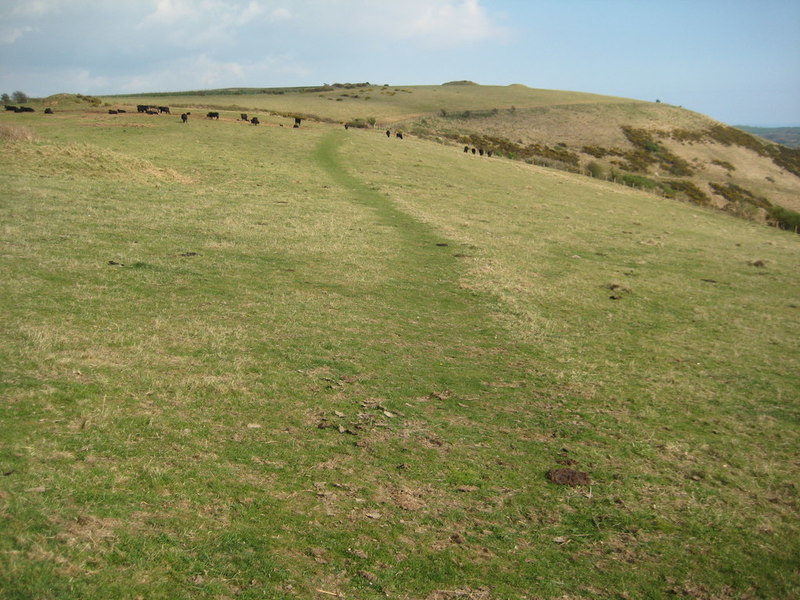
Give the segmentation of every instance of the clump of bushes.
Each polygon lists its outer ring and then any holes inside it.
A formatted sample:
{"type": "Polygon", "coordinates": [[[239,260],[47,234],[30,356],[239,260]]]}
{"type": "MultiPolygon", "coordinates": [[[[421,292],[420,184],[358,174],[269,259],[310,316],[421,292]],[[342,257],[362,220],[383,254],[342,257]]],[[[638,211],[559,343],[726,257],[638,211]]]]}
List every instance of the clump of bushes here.
{"type": "Polygon", "coordinates": [[[670,190],[676,193],[675,195],[682,195],[692,202],[702,206],[707,206],[711,205],[711,198],[692,182],[681,180],[671,180],[661,183],[665,190],[670,190]]]}
{"type": "Polygon", "coordinates": [[[773,161],[778,166],[785,169],[796,176],[800,177],[800,149],[787,147],[782,145],[769,146],[769,151],[773,161]]]}
{"type": "Polygon", "coordinates": [[[735,166],[730,163],[726,161],[718,160],[712,160],[711,163],[720,167],[724,168],[730,172],[736,170],[735,166]]]}
{"type": "Polygon", "coordinates": [[[362,128],[370,128],[374,127],[377,121],[376,118],[372,117],[364,118],[359,117],[351,120],[346,123],[347,127],[362,128]]]}
{"type": "Polygon", "coordinates": [[[80,94],[76,94],[76,97],[84,102],[91,104],[93,106],[100,106],[102,103],[101,99],[93,96],[89,96],[80,94]]]}
{"type": "Polygon", "coordinates": [[[582,146],[582,153],[588,154],[597,158],[602,158],[610,154],[610,151],[605,148],[597,146],[592,145],[588,146],[582,146]]]}
{"type": "Polygon", "coordinates": [[[591,177],[599,179],[606,179],[607,175],[605,167],[599,163],[595,161],[590,161],[586,166],[587,171],[591,177]]]}
{"type": "Polygon", "coordinates": [[[733,183],[721,184],[711,182],[710,185],[713,191],[724,198],[729,202],[736,204],[748,204],[765,209],[769,209],[772,205],[767,199],[757,196],[750,191],[733,183]]]}
{"type": "Polygon", "coordinates": [[[452,139],[462,144],[493,151],[491,152],[511,158],[518,158],[536,164],[573,171],[578,171],[580,166],[580,159],[578,155],[572,152],[568,148],[560,146],[552,147],[542,144],[527,144],[512,141],[505,138],[476,133],[467,135],[443,134],[452,139]]]}
{"type": "Polygon", "coordinates": [[[616,177],[616,181],[630,187],[654,191],[660,187],[657,182],[649,178],[642,176],[629,173],[624,173],[616,177]]]}
{"type": "Polygon", "coordinates": [[[622,125],[622,130],[627,139],[634,145],[635,149],[624,156],[627,160],[626,170],[646,172],[650,165],[657,164],[674,176],[693,176],[694,171],[689,163],[671,152],[656,142],[649,131],[622,125]]]}
{"type": "Polygon", "coordinates": [[[773,204],[767,211],[768,216],[773,225],[782,229],[793,231],[796,233],[800,232],[800,213],[773,204]]]}

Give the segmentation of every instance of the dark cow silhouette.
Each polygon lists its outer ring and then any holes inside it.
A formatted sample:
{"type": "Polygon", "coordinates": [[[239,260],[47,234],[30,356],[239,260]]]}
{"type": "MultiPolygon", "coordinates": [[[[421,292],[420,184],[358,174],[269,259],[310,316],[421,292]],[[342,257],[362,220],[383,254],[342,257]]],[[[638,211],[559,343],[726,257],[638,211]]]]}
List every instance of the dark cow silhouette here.
{"type": "Polygon", "coordinates": [[[472,148],[471,151],[473,155],[476,154],[476,149],[474,148],[472,148]]]}
{"type": "Polygon", "coordinates": [[[146,111],[146,114],[151,115],[157,115],[159,114],[158,110],[154,110],[150,109],[146,111]]]}
{"type": "Polygon", "coordinates": [[[31,107],[17,107],[14,112],[20,113],[27,112],[35,112],[35,109],[31,107]]]}
{"type": "Polygon", "coordinates": [[[350,124],[346,123],[345,122],[344,127],[347,131],[349,129],[349,125],[350,124]]]}
{"type": "Polygon", "coordinates": [[[158,106],[157,109],[159,113],[171,114],[170,111],[169,107],[163,106],[158,106]]]}
{"type": "Polygon", "coordinates": [[[181,119],[182,123],[187,123],[188,119],[188,114],[186,113],[182,113],[181,115],[181,119]]]}
{"type": "Polygon", "coordinates": [[[44,110],[44,114],[54,114],[54,112],[52,108],[47,108],[44,110]]]}
{"type": "Polygon", "coordinates": [[[117,110],[109,109],[108,114],[113,115],[118,114],[118,112],[117,110]]]}
{"type": "Polygon", "coordinates": [[[259,125],[260,122],[258,118],[257,117],[253,117],[250,121],[252,125],[259,125]]]}
{"type": "Polygon", "coordinates": [[[123,109],[117,109],[117,112],[120,114],[126,113],[127,111],[123,109]]]}
{"type": "Polygon", "coordinates": [[[248,121],[251,119],[248,119],[248,115],[244,113],[241,113],[240,115],[240,119],[243,121],[248,121]]]}
{"type": "Polygon", "coordinates": [[[293,126],[293,128],[298,128],[300,127],[299,124],[295,123],[293,126]]]}
{"type": "Polygon", "coordinates": [[[487,156],[490,157],[491,157],[493,153],[492,150],[488,150],[487,152],[487,156]]]}
{"type": "Polygon", "coordinates": [[[463,153],[468,153],[469,151],[469,147],[467,146],[465,146],[463,151],[465,152],[463,153]]]}
{"type": "Polygon", "coordinates": [[[148,110],[148,106],[144,105],[137,105],[137,112],[140,113],[144,113],[148,110]]]}
{"type": "Polygon", "coordinates": [[[294,125],[297,127],[301,126],[302,118],[299,117],[295,117],[294,120],[294,125]]]}
{"type": "Polygon", "coordinates": [[[219,119],[219,112],[208,112],[207,114],[207,118],[220,120],[219,119]]]}
{"type": "Polygon", "coordinates": [[[391,134],[390,130],[387,130],[386,133],[387,138],[391,137],[391,134]]]}
{"type": "Polygon", "coordinates": [[[484,151],[481,147],[479,150],[480,157],[484,155],[484,151]]]}
{"type": "Polygon", "coordinates": [[[396,135],[397,138],[399,139],[403,139],[403,133],[401,132],[397,132],[396,135]]]}
{"type": "Polygon", "coordinates": [[[12,105],[5,105],[5,110],[8,111],[16,111],[17,107],[12,105]]]}

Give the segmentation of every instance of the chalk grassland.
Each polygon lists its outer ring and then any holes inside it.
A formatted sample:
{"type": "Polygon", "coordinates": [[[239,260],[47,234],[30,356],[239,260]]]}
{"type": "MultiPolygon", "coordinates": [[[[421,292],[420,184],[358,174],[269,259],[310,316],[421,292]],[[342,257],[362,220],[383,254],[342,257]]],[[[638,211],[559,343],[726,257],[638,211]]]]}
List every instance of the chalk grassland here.
{"type": "Polygon", "coordinates": [[[445,145],[314,123],[300,129],[214,120],[73,113],[0,117],[0,124],[27,127],[0,144],[0,369],[0,516],[0,598],[398,598],[412,600],[559,598],[792,598],[800,592],[798,511],[799,261],[798,236],[604,182],[502,159],[473,157],[445,145]],[[586,472],[592,484],[573,487],[554,485],[544,474],[557,467],[586,472]]]}
{"type": "MultiPolygon", "coordinates": [[[[432,86],[350,86],[338,89],[277,93],[273,90],[222,90],[201,95],[182,94],[104,98],[111,106],[120,103],[172,103],[176,107],[199,107],[228,110],[238,118],[238,112],[269,111],[278,114],[312,115],[328,122],[358,122],[399,129],[445,143],[479,145],[503,154],[611,179],[623,180],[626,175],[636,175],[627,181],[669,190],[669,194],[756,220],[768,220],[763,200],[794,212],[800,211],[800,185],[798,151],[762,143],[701,114],[671,104],[575,92],[534,89],[522,85],[484,86],[473,84],[432,86]],[[753,202],[735,200],[734,194],[719,191],[732,185],[745,190],[753,202]],[[641,137],[635,144],[629,134],[632,129],[641,137]],[[689,183],[692,190],[687,194],[680,191],[689,183]]],[[[794,215],[782,226],[794,230],[800,216],[794,215]]]]}
{"type": "Polygon", "coordinates": [[[577,92],[535,89],[521,85],[501,86],[455,85],[433,86],[375,86],[344,88],[327,91],[279,94],[218,94],[166,96],[154,95],[120,96],[103,98],[106,102],[124,104],[161,104],[167,100],[176,106],[222,108],[271,111],[314,115],[338,121],[360,118],[375,117],[380,125],[387,125],[419,115],[437,113],[443,108],[452,111],[502,109],[599,103],[614,104],[618,103],[629,104],[637,102],[629,99],[577,92]]]}

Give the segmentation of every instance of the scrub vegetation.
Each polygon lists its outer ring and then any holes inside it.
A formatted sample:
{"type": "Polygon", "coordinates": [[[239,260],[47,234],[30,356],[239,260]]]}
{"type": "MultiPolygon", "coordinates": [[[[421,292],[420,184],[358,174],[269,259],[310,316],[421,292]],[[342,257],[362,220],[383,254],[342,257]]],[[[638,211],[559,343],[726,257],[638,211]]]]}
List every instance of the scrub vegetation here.
{"type": "MultiPolygon", "coordinates": [[[[385,136],[387,114],[372,107],[419,94],[417,87],[388,96],[375,86],[369,113],[351,109],[340,121],[375,116],[380,131],[309,120],[296,129],[285,115],[316,113],[304,94],[243,95],[216,120],[205,119],[201,97],[159,98],[158,104],[185,103],[192,117],[138,114],[120,99],[102,99],[126,114],[62,96],[53,114],[1,114],[0,155],[0,599],[54,598],[519,600],[792,598],[800,595],[798,421],[800,237],[708,208],[602,180],[503,157],[479,157],[441,140],[385,136]],[[240,111],[260,118],[260,127],[238,120],[240,111]]],[[[465,94],[476,93],[473,109],[497,107],[512,118],[498,91],[467,84],[442,86],[454,103],[432,98],[430,112],[467,110],[465,94]]],[[[661,158],[677,142],[651,135],[661,158]]],[[[527,109],[513,87],[514,119],[527,109]]],[[[734,151],[717,158],[747,170],[734,151]]],[[[724,187],[718,194],[746,196],[745,188],[724,187]]]]}

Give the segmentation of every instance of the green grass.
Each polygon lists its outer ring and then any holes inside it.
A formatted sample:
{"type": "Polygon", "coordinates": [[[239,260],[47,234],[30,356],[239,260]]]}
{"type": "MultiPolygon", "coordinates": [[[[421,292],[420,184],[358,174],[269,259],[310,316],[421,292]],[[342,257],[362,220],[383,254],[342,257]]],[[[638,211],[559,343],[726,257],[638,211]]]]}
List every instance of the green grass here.
{"type": "Polygon", "coordinates": [[[0,117],[0,124],[23,124],[37,136],[0,143],[0,337],[0,598],[407,598],[791,598],[800,591],[798,528],[798,244],[796,235],[595,180],[502,160],[475,157],[446,146],[317,124],[299,128],[169,118],[79,113],[0,117]],[[572,488],[550,484],[544,473],[568,462],[591,475],[592,485],[572,488]]]}
{"type": "MultiPolygon", "coordinates": [[[[381,84],[355,89],[340,89],[322,92],[289,93],[281,95],[268,94],[216,95],[212,93],[194,96],[177,96],[168,98],[174,106],[222,108],[234,111],[269,111],[315,115],[343,122],[349,119],[375,117],[382,123],[389,123],[424,114],[435,114],[444,108],[450,111],[502,109],[506,111],[566,105],[577,106],[599,103],[645,104],[621,98],[576,92],[535,89],[520,85],[502,86],[408,86],[402,85],[385,87],[381,84]]],[[[138,95],[134,96],[115,96],[102,98],[108,103],[161,105],[165,97],[138,95]]]]}

